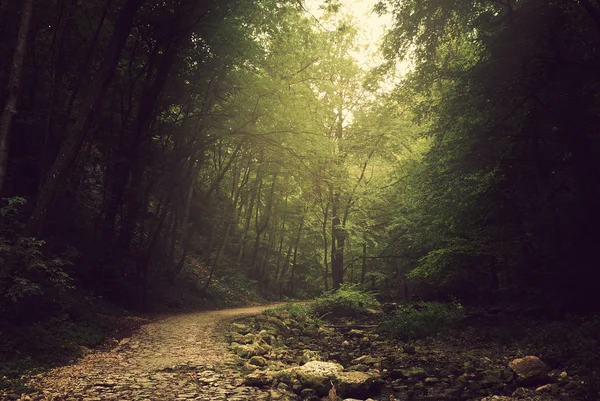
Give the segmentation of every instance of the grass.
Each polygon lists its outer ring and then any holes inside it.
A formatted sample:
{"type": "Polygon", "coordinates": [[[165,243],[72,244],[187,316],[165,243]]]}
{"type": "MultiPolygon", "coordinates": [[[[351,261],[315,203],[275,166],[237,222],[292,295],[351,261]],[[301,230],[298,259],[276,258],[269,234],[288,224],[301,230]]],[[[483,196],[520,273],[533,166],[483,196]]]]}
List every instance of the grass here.
{"type": "Polygon", "coordinates": [[[281,316],[283,312],[287,312],[292,318],[300,320],[307,320],[313,318],[313,309],[311,305],[306,303],[288,303],[277,307],[266,310],[262,313],[268,316],[281,316]]]}

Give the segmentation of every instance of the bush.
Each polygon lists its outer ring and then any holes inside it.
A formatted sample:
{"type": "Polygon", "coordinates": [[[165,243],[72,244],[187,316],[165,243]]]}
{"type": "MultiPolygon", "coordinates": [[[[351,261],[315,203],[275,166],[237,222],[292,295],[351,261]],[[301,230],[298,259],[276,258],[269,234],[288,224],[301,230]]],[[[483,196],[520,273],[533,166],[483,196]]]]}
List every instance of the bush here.
{"type": "Polygon", "coordinates": [[[339,290],[328,293],[314,300],[313,307],[314,312],[318,315],[353,316],[367,313],[371,309],[377,309],[381,306],[373,294],[359,289],[357,286],[342,286],[339,290]]]}
{"type": "Polygon", "coordinates": [[[391,317],[383,321],[380,325],[380,330],[393,336],[401,340],[413,340],[433,335],[445,331],[463,319],[464,313],[462,306],[457,303],[448,304],[433,302],[426,303],[408,304],[398,311],[391,317]]]}
{"type": "Polygon", "coordinates": [[[268,316],[273,316],[277,317],[283,314],[287,313],[293,318],[297,320],[301,320],[305,321],[313,319],[313,309],[310,304],[302,303],[288,303],[277,307],[266,310],[262,313],[268,316]]]}

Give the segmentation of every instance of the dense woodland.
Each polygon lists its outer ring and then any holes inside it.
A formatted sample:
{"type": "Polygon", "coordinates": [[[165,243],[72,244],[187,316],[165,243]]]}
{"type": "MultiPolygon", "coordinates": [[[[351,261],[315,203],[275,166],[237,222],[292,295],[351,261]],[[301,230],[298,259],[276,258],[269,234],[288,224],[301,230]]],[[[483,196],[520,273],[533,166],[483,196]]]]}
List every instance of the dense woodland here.
{"type": "Polygon", "coordinates": [[[422,298],[468,302],[523,302],[556,306],[563,311],[595,308],[600,276],[595,253],[599,239],[600,109],[600,3],[596,0],[401,0],[384,0],[373,11],[392,15],[392,25],[383,42],[381,63],[368,70],[357,61],[361,21],[349,15],[344,2],[324,1],[318,18],[299,1],[273,0],[1,0],[0,5],[0,183],[2,196],[0,238],[0,311],[10,321],[19,322],[62,314],[70,301],[101,298],[129,308],[151,309],[158,305],[186,306],[190,298],[209,299],[233,294],[274,299],[311,297],[346,284],[360,284],[391,300],[422,298]]]}

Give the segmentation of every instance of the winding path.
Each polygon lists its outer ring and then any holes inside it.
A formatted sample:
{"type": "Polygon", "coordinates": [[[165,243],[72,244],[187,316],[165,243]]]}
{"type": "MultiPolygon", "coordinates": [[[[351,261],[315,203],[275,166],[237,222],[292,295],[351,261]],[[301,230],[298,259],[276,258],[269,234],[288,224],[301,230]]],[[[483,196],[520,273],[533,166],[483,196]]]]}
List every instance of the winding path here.
{"type": "Polygon", "coordinates": [[[117,346],[108,351],[93,351],[72,365],[57,368],[32,378],[30,383],[42,391],[31,395],[31,399],[60,401],[143,400],[239,400],[269,400],[269,394],[241,385],[241,377],[234,371],[228,370],[230,354],[227,349],[222,328],[226,323],[238,318],[256,315],[272,305],[192,313],[170,317],[144,325],[132,337],[121,340],[117,346]]]}

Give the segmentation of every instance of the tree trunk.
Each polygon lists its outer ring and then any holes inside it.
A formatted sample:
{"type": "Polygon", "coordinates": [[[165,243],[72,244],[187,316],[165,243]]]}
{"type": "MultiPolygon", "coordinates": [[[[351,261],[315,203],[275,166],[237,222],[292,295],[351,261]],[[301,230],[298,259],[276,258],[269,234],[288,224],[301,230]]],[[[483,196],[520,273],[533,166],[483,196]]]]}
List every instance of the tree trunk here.
{"type": "Polygon", "coordinates": [[[250,200],[246,214],[246,218],[242,238],[240,244],[240,248],[237,261],[237,265],[240,266],[245,252],[246,244],[247,239],[250,226],[254,205],[258,191],[259,184],[262,180],[262,170],[260,166],[258,168],[256,180],[255,180],[251,194],[250,200]]]}
{"type": "Polygon", "coordinates": [[[364,285],[367,268],[367,260],[366,243],[363,243],[363,252],[362,263],[361,278],[361,282],[360,280],[361,285],[364,285]]]}
{"type": "Polygon", "coordinates": [[[287,216],[288,204],[288,194],[286,193],[285,201],[284,206],[284,210],[282,223],[280,239],[277,254],[277,261],[275,273],[274,282],[277,282],[279,279],[279,275],[281,267],[281,263],[283,255],[283,245],[286,233],[285,230],[287,216]]]}
{"type": "Polygon", "coordinates": [[[331,263],[332,281],[333,289],[337,291],[343,283],[344,273],[344,245],[345,239],[343,231],[341,227],[341,220],[338,214],[339,195],[334,195],[334,199],[332,202],[331,247],[331,263]]]}
{"type": "Polygon", "coordinates": [[[295,282],[295,277],[297,261],[297,255],[301,234],[304,224],[305,217],[305,213],[303,213],[300,224],[298,229],[294,247],[293,259],[292,264],[289,283],[289,287],[290,295],[293,296],[295,290],[294,286],[295,282]]]}
{"type": "Polygon", "coordinates": [[[327,228],[329,209],[330,204],[328,202],[325,207],[323,215],[323,222],[322,227],[324,254],[323,260],[324,266],[324,273],[323,277],[324,281],[324,287],[325,291],[328,291],[329,272],[328,253],[328,247],[327,228]]]}
{"type": "Polygon", "coordinates": [[[116,21],[114,31],[105,53],[98,73],[98,77],[92,84],[90,91],[84,100],[73,131],[64,142],[57,157],[44,182],[33,212],[22,233],[26,237],[39,236],[44,226],[48,211],[54,201],[55,196],[63,181],[65,176],[78,154],[94,117],[103,99],[108,86],[112,79],[121,53],[131,29],[136,11],[144,0],[127,0],[123,6],[116,21]]]}
{"type": "Polygon", "coordinates": [[[9,138],[13,117],[17,112],[17,105],[20,95],[24,61],[26,53],[27,38],[30,30],[33,5],[33,0],[23,0],[23,5],[19,30],[12,61],[10,73],[7,86],[7,96],[3,112],[0,118],[0,193],[2,193],[6,179],[7,167],[9,152],[9,138]]]}

